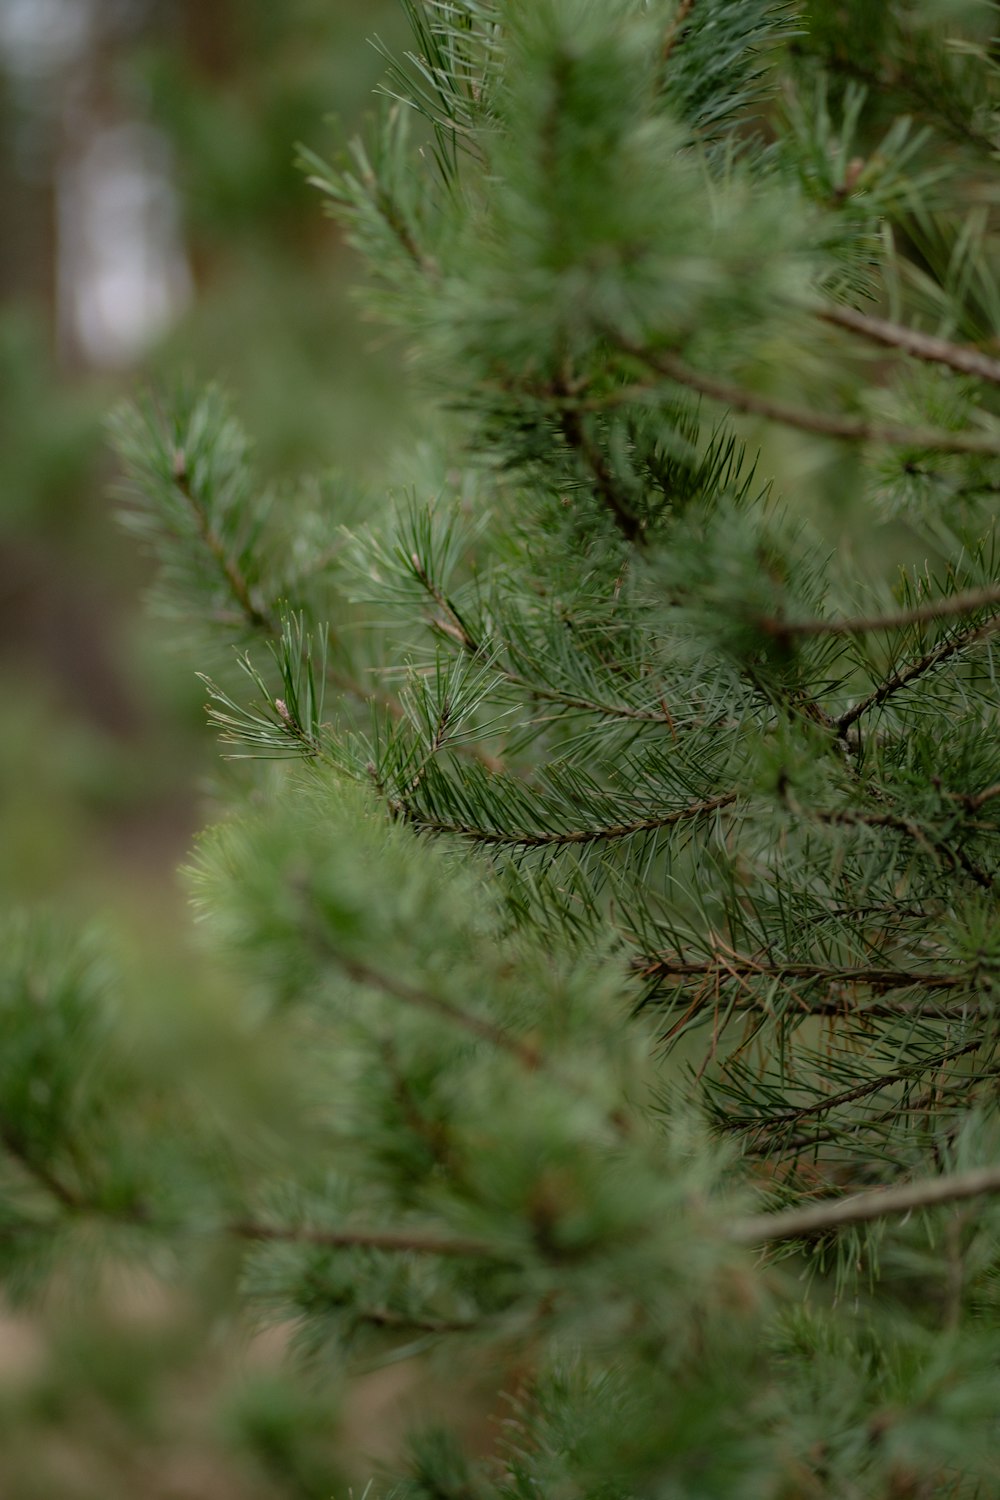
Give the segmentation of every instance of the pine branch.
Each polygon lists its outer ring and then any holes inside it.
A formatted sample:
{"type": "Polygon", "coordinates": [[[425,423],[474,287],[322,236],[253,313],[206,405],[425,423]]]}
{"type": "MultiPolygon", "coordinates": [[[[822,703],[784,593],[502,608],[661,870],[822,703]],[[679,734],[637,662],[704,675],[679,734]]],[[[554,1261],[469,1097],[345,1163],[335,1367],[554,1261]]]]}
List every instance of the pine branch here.
{"type": "MultiPolygon", "coordinates": [[[[306,1224],[280,1224],[244,1219],[225,1222],[218,1226],[218,1232],[234,1239],[260,1243],[301,1244],[320,1248],[343,1249],[359,1248],[379,1251],[461,1258],[503,1260],[512,1258],[489,1241],[473,1237],[455,1236],[432,1230],[367,1227],[324,1228],[306,1224]]],[[[79,1214],[87,1213],[124,1226],[133,1225],[164,1236],[204,1233],[204,1226],[179,1224],[173,1220],[158,1222],[140,1210],[108,1210],[102,1205],[80,1199],[64,1206],[79,1214]]],[[[17,1235],[51,1235],[58,1227],[58,1221],[21,1221],[0,1224],[0,1238],[17,1235]]]]}
{"type": "Polygon", "coordinates": [[[404,214],[393,197],[377,180],[373,172],[363,177],[364,184],[372,196],[372,202],[402,249],[418,271],[429,279],[435,279],[439,271],[435,260],[423,252],[404,214]]]}
{"type": "Polygon", "coordinates": [[[907,1068],[879,1076],[855,1087],[823,1098],[810,1104],[776,1114],[756,1116],[722,1117],[718,1120],[719,1127],[728,1132],[747,1132],[765,1129],[769,1130],[797,1124],[809,1118],[867,1098],[888,1087],[910,1082],[953,1061],[979,1050],[986,1044],[984,1038],[979,1037],[959,1048],[922,1061],[907,1068]]]}
{"type": "Polygon", "coordinates": [[[729,1228],[729,1238],[739,1244],[751,1245],[821,1234],[849,1225],[1000,1192],[1000,1167],[993,1166],[861,1193],[804,1209],[793,1208],[782,1212],[753,1215],[737,1221],[729,1228]]]}
{"type": "Polygon", "coordinates": [[[842,739],[850,727],[871,708],[880,707],[897,693],[922,677],[931,670],[963,650],[979,644],[1000,629],[1000,610],[979,624],[957,633],[895,673],[837,718],[835,725],[838,736],[842,739]]]}
{"type": "MultiPolygon", "coordinates": [[[[781,1135],[779,1119],[787,1124],[783,1117],[775,1117],[775,1132],[770,1135],[772,1120],[763,1116],[740,1127],[741,1131],[754,1134],[743,1153],[748,1157],[768,1159],[792,1156],[797,1158],[823,1144],[836,1144],[855,1154],[865,1134],[887,1143],[899,1128],[902,1118],[922,1118],[926,1127],[930,1116],[935,1115],[942,1121],[954,1119],[956,1112],[963,1113],[976,1106],[978,1085],[988,1080],[995,1089],[1000,1065],[969,1074],[958,1075],[944,1082],[931,1071],[948,1059],[933,1059],[923,1068],[915,1068],[912,1073],[893,1080],[905,1084],[921,1081],[925,1072],[930,1074],[924,1093],[892,1102],[879,1113],[864,1117],[854,1116],[796,1135],[781,1135]]],[[[715,1123],[724,1133],[729,1127],[721,1118],[715,1123]]],[[[969,1044],[968,1051],[973,1051],[984,1043],[969,1044]]]]}
{"type": "Polygon", "coordinates": [[[957,372],[970,375],[995,385],[1000,385],[1000,361],[993,359],[974,348],[960,345],[878,317],[869,316],[846,306],[829,306],[814,310],[817,317],[826,322],[860,334],[866,338],[881,345],[896,348],[922,361],[943,365],[957,372]]]}
{"type": "MultiPolygon", "coordinates": [[[[893,1020],[912,1015],[938,1020],[961,1020],[965,1013],[965,1004],[956,1008],[931,1002],[929,996],[935,991],[970,988],[975,974],[857,966],[785,963],[757,959],[734,952],[708,960],[686,961],[671,955],[635,955],[630,966],[639,977],[670,989],[670,981],[702,980],[690,1001],[665,1036],[670,1041],[709,1014],[717,1018],[723,1003],[727,1014],[770,1016],[789,1013],[799,1017],[828,1017],[845,1021],[856,1015],[866,1020],[893,1020]],[[858,988],[885,995],[897,990],[923,989],[927,995],[910,1000],[860,1002],[858,988]],[[820,996],[802,994],[791,985],[795,979],[823,987],[820,996]],[[782,985],[788,1000],[779,1010],[775,1005],[774,985],[782,985]],[[854,989],[853,996],[837,992],[841,987],[854,989]],[[723,990],[735,987],[735,991],[722,1001],[723,990]],[[755,986],[755,980],[767,986],[761,991],[755,986]]],[[[668,997],[671,1011],[683,1005],[686,996],[668,997]]]]}
{"type": "Polygon", "coordinates": [[[739,411],[820,436],[843,440],[955,453],[1000,455],[1000,435],[951,431],[933,428],[911,428],[798,407],[764,396],[728,381],[695,370],[673,353],[644,350],[628,344],[619,337],[618,341],[624,351],[665,377],[739,411]]]}
{"type": "MultiPolygon", "coordinates": [[[[281,643],[284,622],[255,597],[238,561],[212,523],[209,511],[192,486],[184,449],[176,448],[172,454],[171,469],[174,486],[186,503],[195,521],[199,539],[215,562],[237,609],[237,618],[254,630],[263,633],[274,643],[281,643]]],[[[398,718],[403,711],[397,701],[375,689],[368,689],[325,659],[324,672],[330,684],[352,699],[364,704],[376,703],[398,718]]]]}
{"type": "Polygon", "coordinates": [[[423,1010],[445,1020],[514,1057],[531,1072],[542,1064],[543,1058],[536,1048],[520,1040],[484,1018],[463,1010],[452,1002],[426,989],[410,984],[394,975],[387,974],[370,965],[325,946],[327,950],[348,976],[357,982],[379,990],[406,1004],[423,1010]]]}
{"type": "Polygon", "coordinates": [[[183,449],[177,447],[172,454],[172,475],[177,490],[187,504],[195,521],[199,537],[214,560],[241,614],[252,627],[262,629],[274,637],[280,636],[280,625],[255,598],[237,560],[228,551],[223,539],[213,525],[207,508],[196,494],[190,480],[186,455],[183,449]]]}
{"type": "Polygon", "coordinates": [[[67,1211],[78,1212],[86,1207],[86,1201],[78,1191],[72,1188],[47,1166],[37,1160],[14,1129],[6,1122],[0,1122],[0,1144],[41,1187],[67,1211]]]}
{"type": "Polygon", "coordinates": [[[796,815],[831,825],[885,827],[902,833],[927,850],[942,855],[954,869],[960,868],[984,890],[993,891],[994,881],[972,861],[960,845],[954,847],[944,838],[925,829],[913,820],[894,813],[872,813],[850,808],[838,809],[804,809],[790,802],[791,809],[796,815]]]}
{"type": "Polygon", "coordinates": [[[969,145],[988,156],[991,168],[995,160],[997,147],[996,140],[974,127],[966,114],[947,107],[946,90],[938,89],[932,92],[921,82],[919,61],[911,58],[902,59],[891,70],[888,76],[881,70],[865,66],[861,61],[838,50],[825,53],[821,59],[825,69],[854,78],[872,90],[875,97],[884,97],[888,90],[897,90],[908,103],[912,114],[928,121],[954,139],[969,145]]]}
{"type": "Polygon", "coordinates": [[[949,796],[961,801],[969,811],[977,811],[988,802],[1000,796],[1000,783],[996,783],[979,793],[973,794],[966,794],[948,793],[949,796]]]}
{"type": "Polygon", "coordinates": [[[831,985],[857,985],[880,992],[916,987],[934,990],[966,987],[970,981],[968,973],[939,972],[876,967],[774,962],[736,954],[732,958],[689,961],[665,955],[638,956],[632,960],[632,969],[642,977],[659,979],[716,978],[802,979],[819,981],[831,985]]]}
{"type": "Polygon", "coordinates": [[[480,1320],[452,1320],[400,1313],[384,1307],[354,1309],[353,1317],[356,1322],[390,1330],[423,1332],[436,1335],[468,1332],[481,1326],[480,1320]]]}
{"type": "Polygon", "coordinates": [[[447,1168],[454,1173],[458,1168],[446,1125],[436,1120],[429,1120],[421,1107],[421,1102],[397,1055],[393,1040],[385,1038],[380,1048],[392,1086],[392,1096],[399,1109],[406,1128],[421,1140],[435,1163],[447,1168]]]}
{"type": "Polygon", "coordinates": [[[483,846],[513,846],[525,848],[585,845],[601,842],[610,842],[661,829],[710,814],[735,802],[737,793],[731,792],[655,816],[630,822],[601,827],[562,831],[545,830],[527,831],[489,830],[462,823],[425,819],[418,814],[409,814],[409,822],[423,831],[460,836],[483,846]]]}
{"type": "MultiPolygon", "coordinates": [[[[656,712],[574,694],[529,677],[500,661],[492,661],[493,668],[504,681],[538,699],[559,704],[604,718],[619,719],[640,723],[657,723],[674,729],[674,719],[667,709],[656,712]]],[[[410,562],[413,572],[439,610],[439,614],[430,618],[430,624],[443,636],[474,658],[488,649],[471,629],[458,607],[434,581],[417,553],[412,553],[410,562]]]]}

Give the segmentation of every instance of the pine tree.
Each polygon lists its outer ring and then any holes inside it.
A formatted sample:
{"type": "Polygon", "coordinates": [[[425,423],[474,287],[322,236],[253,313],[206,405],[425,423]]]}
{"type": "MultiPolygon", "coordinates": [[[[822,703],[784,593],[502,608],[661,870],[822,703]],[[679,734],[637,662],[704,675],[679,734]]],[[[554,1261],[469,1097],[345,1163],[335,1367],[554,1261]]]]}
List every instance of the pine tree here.
{"type": "Polygon", "coordinates": [[[239,974],[244,1004],[230,1031],[239,1089],[210,1100],[204,1070],[178,1040],[170,1078],[143,1071],[99,961],[22,921],[5,945],[0,1062],[4,1272],[11,1285],[43,1279],[84,1256],[195,1264],[231,1245],[249,1308],[296,1325],[300,1353],[333,1389],[373,1362],[434,1353],[429,1368],[495,1383],[496,1440],[475,1452],[451,1422],[417,1431],[388,1493],[415,1497],[907,1497],[1000,1495],[998,1047],[1000,792],[995,646],[1000,620],[997,246],[993,196],[998,74],[992,5],[740,0],[405,0],[414,49],[388,63],[378,130],[336,167],[304,151],[306,169],[368,265],[367,296],[433,403],[425,448],[401,457],[399,490],[379,499],[338,480],[275,496],[254,479],[247,438],[217,390],[135,403],[116,418],[130,523],[160,560],[156,605],[205,675],[210,715],[229,755],[286,763],[238,773],[188,872],[207,942],[239,974]]]}

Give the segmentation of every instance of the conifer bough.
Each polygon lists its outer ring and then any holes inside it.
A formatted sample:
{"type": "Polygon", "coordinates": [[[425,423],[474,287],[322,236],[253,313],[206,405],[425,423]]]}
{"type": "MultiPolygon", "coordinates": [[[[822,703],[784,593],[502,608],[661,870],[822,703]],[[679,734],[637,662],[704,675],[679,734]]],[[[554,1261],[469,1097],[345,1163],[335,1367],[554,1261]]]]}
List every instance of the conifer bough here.
{"type": "Polygon", "coordinates": [[[383,1492],[409,1496],[704,1498],[1000,1496],[1000,1213],[998,569],[1000,250],[991,202],[1000,101],[992,5],[761,0],[404,0],[414,46],[390,56],[379,126],[336,167],[303,148],[305,168],[366,263],[371,309],[401,331],[427,398],[426,449],[399,457],[403,485],[353,511],[346,489],[272,504],[249,465],[247,440],[218,391],[134,404],[117,417],[130,524],[160,560],[154,605],[179,624],[229,753],[278,759],[200,841],[189,876],[207,940],[239,976],[233,1076],[204,1109],[172,1078],[151,1095],[91,961],[48,953],[29,924],[8,943],[0,1052],[1,1244],[11,1278],[72,1265],[88,1227],[111,1259],[213,1237],[243,1245],[242,1295],[298,1330],[299,1346],[340,1373],[418,1354],[493,1386],[508,1416],[491,1443],[465,1446],[457,1427],[416,1435],[383,1492]],[[281,1088],[250,1087],[280,1067],[281,1088]]]}

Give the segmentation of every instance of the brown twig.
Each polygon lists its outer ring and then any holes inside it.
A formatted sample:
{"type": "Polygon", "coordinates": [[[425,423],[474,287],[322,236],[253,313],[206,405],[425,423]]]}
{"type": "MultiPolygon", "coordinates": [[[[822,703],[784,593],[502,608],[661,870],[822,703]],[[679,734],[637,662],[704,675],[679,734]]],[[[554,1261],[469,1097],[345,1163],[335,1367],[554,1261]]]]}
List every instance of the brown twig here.
{"type": "Polygon", "coordinates": [[[762,395],[730,382],[694,369],[674,354],[664,351],[652,352],[622,343],[624,350],[659,373],[733,409],[818,435],[840,440],[877,443],[943,452],[1000,455],[1000,435],[951,431],[929,428],[910,428],[799,407],[762,395]]]}
{"type": "Polygon", "coordinates": [[[676,11],[665,33],[661,47],[661,64],[666,65],[675,47],[680,39],[681,31],[689,16],[695,0],[679,0],[676,11]]]}
{"type": "Polygon", "coordinates": [[[737,1243],[751,1245],[820,1234],[846,1226],[971,1198],[1000,1192],[1000,1166],[992,1166],[860,1193],[807,1207],[749,1216],[730,1225],[728,1237],[737,1243]]]}
{"type": "Polygon", "coordinates": [[[842,306],[830,306],[815,309],[816,316],[827,323],[847,329],[884,346],[896,348],[922,361],[943,365],[957,372],[971,375],[993,384],[1000,385],[1000,362],[973,348],[956,344],[944,339],[842,306]]]}

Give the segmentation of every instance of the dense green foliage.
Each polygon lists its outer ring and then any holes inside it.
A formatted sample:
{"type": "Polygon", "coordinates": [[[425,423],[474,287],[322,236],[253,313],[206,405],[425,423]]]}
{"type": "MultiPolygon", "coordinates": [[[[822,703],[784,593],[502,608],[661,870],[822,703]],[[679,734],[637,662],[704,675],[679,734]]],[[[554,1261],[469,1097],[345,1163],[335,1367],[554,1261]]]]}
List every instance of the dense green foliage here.
{"type": "MultiPolygon", "coordinates": [[[[480,1383],[495,1425],[474,1443],[456,1418],[416,1432],[385,1488],[406,1496],[886,1497],[999,1495],[997,984],[1000,973],[1000,764],[994,646],[1000,617],[995,521],[1000,472],[997,246],[991,209],[997,89],[992,6],[710,0],[405,0],[416,42],[390,65],[380,126],[337,167],[303,151],[307,170],[367,263],[370,306],[395,327],[430,397],[425,444],[396,462],[404,484],[382,502],[338,482],[275,497],[255,482],[244,433],[217,391],[133,404],[115,422],[129,480],[126,519],[160,561],[154,606],[179,627],[228,754],[287,762],[239,774],[188,872],[207,943],[239,976],[239,1014],[170,1035],[170,1068],[152,1077],[139,1024],[91,963],[20,929],[5,950],[0,1087],[5,1272],[16,1287],[85,1258],[146,1258],[161,1274],[238,1274],[250,1308],[295,1326],[297,1348],[331,1405],[373,1361],[419,1359],[420,1380],[480,1383]]],[[[254,1429],[285,1454],[316,1431],[316,1387],[254,1429]]],[[[283,1494],[320,1494],[323,1481],[282,1459],[283,1494]]]]}

